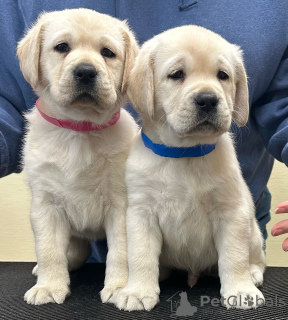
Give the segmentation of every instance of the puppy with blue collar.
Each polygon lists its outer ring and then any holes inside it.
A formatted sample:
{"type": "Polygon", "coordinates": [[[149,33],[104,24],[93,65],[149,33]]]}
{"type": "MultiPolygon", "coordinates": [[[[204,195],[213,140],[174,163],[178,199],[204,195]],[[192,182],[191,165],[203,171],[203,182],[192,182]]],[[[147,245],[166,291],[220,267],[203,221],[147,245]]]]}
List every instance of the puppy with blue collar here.
{"type": "Polygon", "coordinates": [[[191,286],[195,283],[199,273],[218,265],[223,305],[229,308],[255,308],[265,303],[263,295],[257,287],[262,284],[265,265],[265,257],[262,247],[262,238],[254,213],[253,201],[249,190],[242,176],[229,130],[231,125],[244,126],[249,114],[247,79],[240,48],[229,43],[218,35],[206,29],[195,26],[184,26],[163,32],[146,42],[141,49],[129,79],[128,95],[136,110],[140,113],[143,123],[143,129],[136,137],[126,165],[126,180],[128,191],[127,227],[129,278],[127,286],[120,290],[114,302],[118,308],[126,310],[151,310],[159,301],[159,280],[162,272],[167,275],[170,269],[180,269],[189,271],[188,279],[191,286]],[[249,298],[253,303],[243,303],[249,298]]]}

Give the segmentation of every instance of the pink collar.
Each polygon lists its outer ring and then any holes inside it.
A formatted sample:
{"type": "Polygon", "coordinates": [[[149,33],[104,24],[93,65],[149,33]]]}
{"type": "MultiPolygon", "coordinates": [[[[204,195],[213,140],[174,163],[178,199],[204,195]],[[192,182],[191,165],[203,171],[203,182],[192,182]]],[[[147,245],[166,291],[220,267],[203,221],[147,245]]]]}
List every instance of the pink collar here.
{"type": "Polygon", "coordinates": [[[119,120],[120,116],[120,110],[114,114],[110,120],[106,123],[104,124],[98,125],[94,123],[86,121],[77,121],[65,119],[57,119],[49,116],[42,111],[40,109],[38,105],[39,103],[40,97],[36,102],[36,106],[41,116],[47,121],[59,127],[68,129],[76,131],[90,131],[101,130],[113,125],[119,120]]]}

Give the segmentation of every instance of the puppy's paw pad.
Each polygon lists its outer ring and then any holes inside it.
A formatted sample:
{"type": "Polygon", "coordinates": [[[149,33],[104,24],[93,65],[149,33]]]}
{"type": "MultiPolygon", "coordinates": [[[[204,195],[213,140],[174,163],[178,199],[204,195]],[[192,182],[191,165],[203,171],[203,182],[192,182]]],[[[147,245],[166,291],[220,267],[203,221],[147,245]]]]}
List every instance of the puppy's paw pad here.
{"type": "Polygon", "coordinates": [[[39,305],[50,303],[55,303],[60,304],[64,302],[66,297],[70,294],[69,288],[59,288],[55,289],[51,288],[48,286],[42,286],[36,285],[29,290],[28,290],[24,296],[24,299],[28,304],[39,305]]]}

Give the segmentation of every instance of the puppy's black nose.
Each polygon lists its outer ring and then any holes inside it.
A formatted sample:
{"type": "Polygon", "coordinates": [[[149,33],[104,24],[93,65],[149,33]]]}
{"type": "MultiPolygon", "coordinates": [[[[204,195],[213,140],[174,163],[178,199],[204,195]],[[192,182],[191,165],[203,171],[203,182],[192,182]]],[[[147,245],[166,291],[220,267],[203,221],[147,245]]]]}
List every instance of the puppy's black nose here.
{"type": "Polygon", "coordinates": [[[218,98],[215,93],[211,92],[200,92],[194,99],[196,106],[200,108],[203,111],[207,113],[210,112],[217,107],[218,103],[218,98]]]}
{"type": "Polygon", "coordinates": [[[73,73],[74,73],[74,79],[79,83],[85,85],[89,85],[94,84],[95,80],[96,80],[97,72],[94,66],[89,64],[84,64],[84,63],[76,66],[73,73]]]}

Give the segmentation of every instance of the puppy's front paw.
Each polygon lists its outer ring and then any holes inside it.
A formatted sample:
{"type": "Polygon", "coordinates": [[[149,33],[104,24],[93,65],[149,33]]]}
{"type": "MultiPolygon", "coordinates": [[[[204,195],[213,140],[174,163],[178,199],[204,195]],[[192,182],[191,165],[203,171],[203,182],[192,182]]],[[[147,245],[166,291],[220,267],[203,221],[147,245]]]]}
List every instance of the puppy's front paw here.
{"type": "Polygon", "coordinates": [[[63,303],[65,299],[70,293],[69,287],[67,286],[63,286],[62,288],[58,286],[54,288],[55,287],[37,285],[37,284],[34,286],[29,290],[28,290],[24,296],[24,300],[29,304],[38,305],[50,303],[55,303],[59,304],[63,303]]]}
{"type": "Polygon", "coordinates": [[[150,311],[159,301],[159,294],[160,292],[159,287],[155,288],[151,288],[151,290],[144,289],[145,284],[143,288],[133,288],[125,287],[124,289],[120,290],[116,299],[115,304],[120,310],[132,311],[137,310],[145,310],[150,311]]]}
{"type": "Polygon", "coordinates": [[[252,309],[252,308],[256,309],[256,308],[265,304],[265,299],[261,291],[253,285],[252,285],[248,287],[243,286],[242,288],[238,288],[238,290],[233,290],[226,292],[222,294],[222,304],[228,309],[234,308],[239,309],[252,309]]]}

